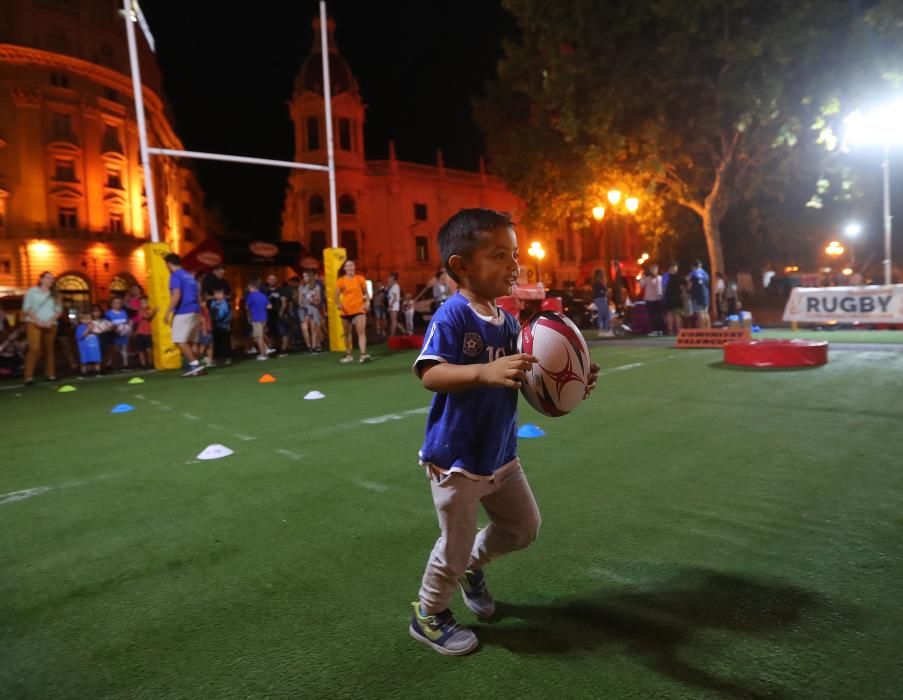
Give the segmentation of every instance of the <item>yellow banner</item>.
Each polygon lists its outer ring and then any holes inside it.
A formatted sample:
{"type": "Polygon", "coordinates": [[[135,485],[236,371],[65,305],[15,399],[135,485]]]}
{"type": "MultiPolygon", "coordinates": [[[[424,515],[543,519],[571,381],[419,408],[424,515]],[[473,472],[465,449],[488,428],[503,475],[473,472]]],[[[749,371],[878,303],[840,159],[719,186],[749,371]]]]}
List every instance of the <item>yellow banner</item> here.
{"type": "Polygon", "coordinates": [[[165,315],[170,303],[169,284],[170,273],[164,260],[165,256],[171,252],[166,243],[148,243],[143,246],[147,268],[146,283],[149,306],[157,310],[152,322],[153,359],[155,368],[160,370],[181,368],[182,361],[180,351],[172,342],[171,327],[165,323],[165,315]]]}
{"type": "Polygon", "coordinates": [[[324,252],[324,281],[327,309],[327,316],[330,350],[334,352],[345,352],[343,329],[341,320],[335,300],[336,288],[336,283],[342,267],[346,259],[346,250],[342,248],[326,248],[324,252]]]}

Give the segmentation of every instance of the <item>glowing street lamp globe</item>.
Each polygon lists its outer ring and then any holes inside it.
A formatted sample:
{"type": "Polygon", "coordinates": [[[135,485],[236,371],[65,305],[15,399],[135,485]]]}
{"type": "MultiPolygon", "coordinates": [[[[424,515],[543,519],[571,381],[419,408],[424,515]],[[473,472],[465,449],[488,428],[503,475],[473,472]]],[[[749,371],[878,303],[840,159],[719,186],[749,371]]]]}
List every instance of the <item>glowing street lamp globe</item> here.
{"type": "Polygon", "coordinates": [[[833,241],[828,244],[825,249],[825,253],[833,257],[837,257],[841,255],[845,252],[845,248],[838,241],[833,241]]]}
{"type": "Polygon", "coordinates": [[[631,213],[635,213],[637,211],[639,204],[639,199],[636,197],[628,197],[625,201],[625,206],[627,210],[631,213]]]}
{"type": "Polygon", "coordinates": [[[592,215],[596,221],[600,221],[604,218],[605,214],[605,208],[606,207],[599,205],[592,208],[592,215]]]}
{"type": "Polygon", "coordinates": [[[844,230],[845,235],[850,238],[857,238],[862,231],[862,226],[858,223],[853,222],[847,225],[844,230]]]}
{"type": "Polygon", "coordinates": [[[608,191],[607,196],[609,201],[612,205],[616,205],[620,202],[621,198],[621,192],[616,189],[608,191]]]}

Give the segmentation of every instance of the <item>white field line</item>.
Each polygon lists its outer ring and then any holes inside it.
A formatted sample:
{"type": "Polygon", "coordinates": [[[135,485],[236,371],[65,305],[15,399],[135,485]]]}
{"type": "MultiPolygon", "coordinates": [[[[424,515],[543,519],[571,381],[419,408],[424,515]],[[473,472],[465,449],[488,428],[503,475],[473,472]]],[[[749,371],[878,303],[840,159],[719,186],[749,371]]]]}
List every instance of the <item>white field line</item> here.
{"type": "Polygon", "coordinates": [[[375,482],[363,479],[350,478],[351,482],[365,489],[379,493],[387,492],[388,487],[382,484],[375,482]]]}
{"type": "Polygon", "coordinates": [[[600,375],[605,374],[611,373],[615,372],[628,370],[640,367],[645,364],[641,362],[636,362],[638,363],[633,363],[609,368],[600,372],[600,375]]]}
{"type": "MultiPolygon", "coordinates": [[[[413,416],[429,413],[429,407],[412,408],[396,414],[387,414],[331,426],[309,433],[305,437],[321,437],[329,434],[367,425],[376,425],[413,416]]],[[[5,505],[40,495],[56,489],[80,486],[121,475],[134,469],[127,469],[117,473],[103,475],[82,480],[64,482],[56,486],[41,486],[12,492],[0,495],[0,505],[5,505]]],[[[352,482],[363,488],[377,492],[385,492],[389,487],[371,481],[351,479],[352,482]]],[[[280,449],[276,452],[295,461],[303,460],[303,455],[294,451],[280,449]]],[[[244,441],[253,441],[257,439],[253,436],[235,433],[232,436],[244,441]]],[[[148,401],[164,410],[172,410],[172,408],[155,400],[148,401]]],[[[222,426],[214,424],[208,424],[210,428],[224,430],[222,426]]],[[[197,464],[200,460],[188,460],[184,464],[197,464]]]]}
{"type": "Polygon", "coordinates": [[[189,420],[193,420],[195,421],[201,419],[197,416],[189,413],[182,413],[181,416],[189,420]]]}

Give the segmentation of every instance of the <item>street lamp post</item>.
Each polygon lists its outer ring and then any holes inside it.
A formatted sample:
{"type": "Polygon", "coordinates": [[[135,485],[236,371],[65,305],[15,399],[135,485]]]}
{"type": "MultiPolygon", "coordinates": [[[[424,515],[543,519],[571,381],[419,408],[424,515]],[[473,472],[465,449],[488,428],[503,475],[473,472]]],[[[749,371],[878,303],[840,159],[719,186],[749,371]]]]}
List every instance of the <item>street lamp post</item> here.
{"type": "Polygon", "coordinates": [[[892,220],[890,198],[890,146],[903,143],[903,99],[868,113],[863,113],[857,110],[852,113],[844,120],[849,140],[854,143],[882,145],[883,151],[882,168],[883,174],[884,260],[883,258],[884,281],[889,286],[892,282],[891,248],[892,234],[892,220]]]}
{"type": "Polygon", "coordinates": [[[541,262],[545,255],[545,251],[540,242],[538,241],[533,241],[527,251],[527,253],[537,261],[536,266],[537,278],[537,282],[541,284],[542,283],[541,272],[541,262]]]}
{"type": "Polygon", "coordinates": [[[855,241],[862,231],[862,227],[859,223],[851,222],[845,226],[844,231],[845,236],[850,240],[850,260],[851,266],[855,266],[855,241]]]}

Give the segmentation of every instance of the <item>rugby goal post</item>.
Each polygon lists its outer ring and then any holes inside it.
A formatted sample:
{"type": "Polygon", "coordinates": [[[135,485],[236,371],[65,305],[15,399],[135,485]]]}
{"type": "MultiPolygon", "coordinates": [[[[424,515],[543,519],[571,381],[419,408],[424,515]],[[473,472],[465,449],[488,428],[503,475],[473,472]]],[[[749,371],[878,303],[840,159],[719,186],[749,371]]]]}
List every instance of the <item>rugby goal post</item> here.
{"type": "MultiPolygon", "coordinates": [[[[166,248],[160,241],[150,156],[167,156],[328,172],[330,212],[331,249],[324,250],[324,271],[326,276],[330,347],[334,351],[345,350],[340,320],[334,297],[335,276],[345,259],[345,250],[338,247],[336,184],[331,100],[326,1],[320,0],[320,32],[327,147],[327,165],[268,159],[227,154],[170,149],[149,146],[135,31],[135,24],[139,25],[151,51],[155,53],[155,43],[148,23],[137,0],[123,0],[123,14],[125,22],[135,106],[140,156],[143,169],[151,244],[146,247],[148,286],[152,294],[151,303],[160,309],[165,298],[168,306],[168,285],[159,284],[160,280],[154,280],[166,267],[151,264],[152,257],[165,255],[166,248]]],[[[155,364],[160,368],[172,368],[173,362],[178,362],[178,353],[165,352],[172,347],[171,334],[162,321],[163,314],[158,313],[154,319],[155,364]]]]}

